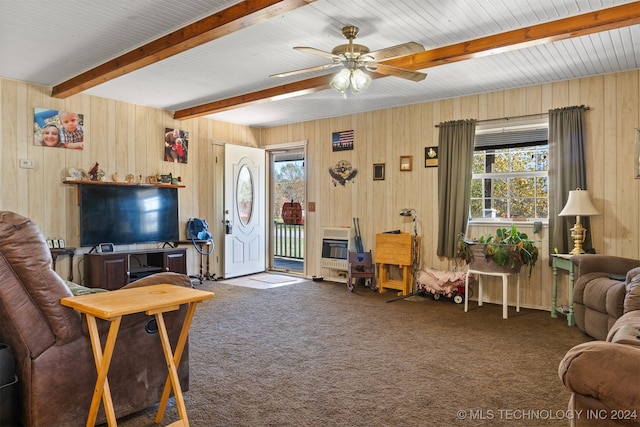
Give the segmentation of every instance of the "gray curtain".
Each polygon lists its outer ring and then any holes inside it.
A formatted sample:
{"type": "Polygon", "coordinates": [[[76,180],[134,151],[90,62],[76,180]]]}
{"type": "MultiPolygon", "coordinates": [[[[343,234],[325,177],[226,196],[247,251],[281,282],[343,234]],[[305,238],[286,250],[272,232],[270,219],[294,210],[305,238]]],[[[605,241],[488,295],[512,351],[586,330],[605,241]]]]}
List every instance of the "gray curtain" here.
{"type": "Polygon", "coordinates": [[[458,120],[439,124],[438,204],[439,219],[437,255],[452,258],[456,256],[456,246],[459,233],[466,233],[469,215],[470,195],[476,120],[458,120]]]}
{"type": "MultiPolygon", "coordinates": [[[[585,128],[585,112],[588,108],[583,105],[549,110],[549,168],[548,172],[549,180],[549,248],[551,255],[557,247],[558,253],[567,254],[574,246],[570,231],[576,221],[576,217],[557,217],[566,203],[570,191],[579,188],[587,190],[584,142],[585,128]]],[[[591,248],[590,231],[583,245],[584,249],[591,248]]],[[[581,217],[581,221],[584,227],[589,229],[588,217],[581,217]]]]}

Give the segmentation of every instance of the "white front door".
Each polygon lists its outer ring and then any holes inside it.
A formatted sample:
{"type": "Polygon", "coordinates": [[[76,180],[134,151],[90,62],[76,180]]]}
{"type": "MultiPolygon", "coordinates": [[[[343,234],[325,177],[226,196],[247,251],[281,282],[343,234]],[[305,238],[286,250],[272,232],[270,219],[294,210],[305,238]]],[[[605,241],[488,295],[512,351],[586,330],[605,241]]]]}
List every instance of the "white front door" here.
{"type": "Polygon", "coordinates": [[[225,232],[224,255],[224,278],[230,278],[265,271],[266,263],[266,246],[265,242],[266,230],[265,224],[266,220],[265,215],[266,196],[265,191],[266,171],[265,150],[256,148],[236,145],[225,144],[224,185],[224,212],[225,232]]]}

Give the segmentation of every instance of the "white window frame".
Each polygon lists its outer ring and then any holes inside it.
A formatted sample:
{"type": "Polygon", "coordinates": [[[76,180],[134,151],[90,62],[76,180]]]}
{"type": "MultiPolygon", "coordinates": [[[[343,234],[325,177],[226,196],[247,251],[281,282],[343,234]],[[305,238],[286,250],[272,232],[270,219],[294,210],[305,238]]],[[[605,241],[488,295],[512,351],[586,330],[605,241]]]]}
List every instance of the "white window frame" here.
{"type": "MultiPolygon", "coordinates": [[[[506,123],[479,125],[476,128],[476,135],[495,133],[504,133],[538,128],[548,128],[548,118],[537,118],[539,119],[526,120],[504,124],[506,123]]],[[[529,178],[546,177],[548,181],[548,171],[528,171],[526,172],[521,172],[499,173],[500,178],[526,177],[529,178]]],[[[517,219],[511,218],[489,217],[477,218],[472,218],[469,216],[469,224],[480,224],[486,222],[512,222],[517,219]]],[[[492,179],[496,177],[496,174],[490,173],[481,173],[479,174],[472,174],[472,179],[492,179]]],[[[548,218],[527,218],[526,220],[519,219],[517,220],[530,223],[539,222],[548,223],[548,218]]],[[[485,196],[484,200],[488,199],[485,196]]]]}

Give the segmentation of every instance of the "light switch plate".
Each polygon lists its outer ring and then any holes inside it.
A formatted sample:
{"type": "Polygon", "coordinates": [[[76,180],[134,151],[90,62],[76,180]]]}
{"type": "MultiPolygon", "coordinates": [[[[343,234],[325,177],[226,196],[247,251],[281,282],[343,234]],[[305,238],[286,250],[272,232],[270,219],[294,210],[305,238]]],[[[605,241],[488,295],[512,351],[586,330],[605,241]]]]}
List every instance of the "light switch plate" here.
{"type": "Polygon", "coordinates": [[[33,160],[25,159],[20,159],[20,168],[27,169],[33,169],[34,167],[34,162],[33,160]]]}

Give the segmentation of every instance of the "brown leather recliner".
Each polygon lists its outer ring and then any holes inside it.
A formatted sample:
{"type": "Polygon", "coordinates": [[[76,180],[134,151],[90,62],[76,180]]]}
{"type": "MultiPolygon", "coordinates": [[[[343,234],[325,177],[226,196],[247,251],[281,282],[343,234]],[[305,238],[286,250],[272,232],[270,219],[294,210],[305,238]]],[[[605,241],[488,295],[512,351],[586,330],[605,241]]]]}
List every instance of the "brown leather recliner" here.
{"type": "MultiPolygon", "coordinates": [[[[52,259],[45,239],[33,221],[12,212],[0,211],[0,341],[9,345],[15,353],[20,390],[20,419],[24,426],[80,426],[85,425],[97,375],[85,318],[77,312],[60,304],[60,299],[73,294],[52,268],[52,259]]],[[[118,335],[108,376],[109,384],[117,418],[145,409],[159,401],[167,376],[166,363],[158,334],[145,329],[152,318],[141,313],[123,317],[118,335]]],[[[191,286],[188,276],[174,273],[160,273],[129,284],[124,288],[163,283],[191,286]]],[[[185,305],[180,310],[165,314],[165,320],[173,347],[177,341],[186,311],[185,305]]],[[[182,391],[188,390],[189,376],[188,344],[178,369],[182,391]]],[[[99,321],[99,326],[106,340],[107,322],[99,321]]],[[[105,422],[104,411],[101,407],[97,422],[105,422]]]]}

